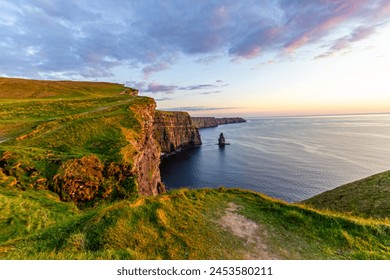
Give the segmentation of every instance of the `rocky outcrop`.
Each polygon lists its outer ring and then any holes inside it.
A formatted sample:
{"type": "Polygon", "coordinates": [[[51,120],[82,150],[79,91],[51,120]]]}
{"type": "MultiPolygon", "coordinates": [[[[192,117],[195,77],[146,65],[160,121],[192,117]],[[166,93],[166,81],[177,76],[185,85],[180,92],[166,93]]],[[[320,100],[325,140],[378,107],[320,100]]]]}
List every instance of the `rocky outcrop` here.
{"type": "Polygon", "coordinates": [[[218,140],[218,144],[220,147],[224,147],[226,144],[225,139],[223,133],[221,133],[219,138],[218,140]]]}
{"type": "Polygon", "coordinates": [[[225,118],[205,117],[192,117],[192,121],[195,126],[200,129],[203,128],[217,127],[219,125],[235,123],[241,123],[246,122],[246,120],[242,118],[238,117],[225,118]]]}
{"type": "Polygon", "coordinates": [[[134,162],[134,170],[137,176],[138,190],[139,194],[144,195],[156,195],[165,191],[161,181],[159,165],[160,163],[160,155],[161,147],[154,136],[155,134],[155,121],[156,116],[155,103],[153,102],[145,107],[143,106],[139,108],[133,106],[131,109],[137,116],[140,121],[142,130],[141,137],[136,143],[136,147],[139,152],[135,155],[134,162]]]}
{"type": "Polygon", "coordinates": [[[201,145],[201,140],[199,132],[197,128],[193,124],[191,118],[189,114],[185,112],[176,112],[156,111],[156,115],[154,127],[155,127],[155,131],[154,135],[161,148],[161,156],[165,156],[176,152],[185,149],[201,145]]]}

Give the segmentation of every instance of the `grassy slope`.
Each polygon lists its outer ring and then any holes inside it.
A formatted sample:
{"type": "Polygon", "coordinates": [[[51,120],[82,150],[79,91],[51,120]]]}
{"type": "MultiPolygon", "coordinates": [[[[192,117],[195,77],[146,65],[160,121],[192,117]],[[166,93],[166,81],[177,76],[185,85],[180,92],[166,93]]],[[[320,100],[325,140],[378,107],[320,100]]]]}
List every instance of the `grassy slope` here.
{"type": "Polygon", "coordinates": [[[134,201],[124,200],[81,211],[69,204],[59,202],[57,198],[49,193],[32,190],[23,191],[0,188],[0,199],[3,205],[0,214],[3,244],[0,245],[0,259],[237,259],[246,258],[249,252],[254,255],[258,254],[255,244],[248,242],[220,225],[219,221],[224,214],[228,204],[232,202],[239,207],[238,213],[260,225],[256,233],[266,247],[269,256],[280,259],[390,259],[390,223],[361,219],[349,219],[339,215],[330,215],[306,208],[277,201],[256,193],[234,189],[179,190],[157,197],[140,198],[134,201]]]}
{"type": "Polygon", "coordinates": [[[151,99],[130,96],[121,92],[131,92],[132,90],[118,84],[78,82],[55,82],[0,78],[0,141],[5,145],[23,149],[24,147],[58,151],[77,154],[84,153],[89,150],[101,155],[113,153],[105,148],[93,147],[88,147],[92,141],[96,140],[108,145],[122,144],[118,133],[120,126],[124,126],[136,129],[138,124],[133,112],[126,109],[130,106],[151,102],[151,99]]]}
{"type": "Polygon", "coordinates": [[[5,78],[0,78],[0,141],[11,139],[31,131],[39,124],[56,120],[62,120],[66,122],[73,117],[79,119],[90,114],[106,110],[111,111],[118,107],[134,100],[127,94],[120,95],[119,93],[130,93],[134,91],[119,84],[61,81],[43,81],[5,78]]]}
{"type": "Polygon", "coordinates": [[[319,209],[326,209],[334,211],[341,212],[364,217],[389,218],[390,216],[390,170],[382,173],[371,176],[367,178],[344,185],[332,190],[322,193],[307,200],[303,201],[303,203],[319,209]]]}
{"type": "MultiPolygon", "coordinates": [[[[131,169],[133,156],[137,151],[133,144],[127,140],[130,136],[135,140],[141,131],[141,126],[135,108],[141,108],[154,103],[152,98],[131,96],[134,90],[118,84],[78,82],[55,82],[0,78],[0,185],[25,187],[46,188],[51,185],[56,174],[66,172],[59,169],[64,162],[90,155],[96,156],[103,166],[113,162],[127,170],[131,169]]],[[[135,184],[128,179],[127,185],[135,184]]]]}
{"type": "Polygon", "coordinates": [[[124,90],[124,85],[100,82],[86,82],[64,81],[47,81],[11,78],[0,78],[0,99],[10,99],[14,100],[23,99],[57,98],[75,98],[79,99],[85,97],[85,98],[111,96],[124,90]]]}

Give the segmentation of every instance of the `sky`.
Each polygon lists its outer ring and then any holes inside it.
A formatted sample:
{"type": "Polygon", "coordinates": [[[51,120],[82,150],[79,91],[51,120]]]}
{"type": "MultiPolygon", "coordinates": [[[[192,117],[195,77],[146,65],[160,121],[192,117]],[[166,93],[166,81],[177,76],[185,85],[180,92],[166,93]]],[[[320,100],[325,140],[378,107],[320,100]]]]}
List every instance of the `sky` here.
{"type": "Polygon", "coordinates": [[[152,0],[80,0],[0,0],[0,76],[39,79],[104,81],[125,84],[139,89],[140,94],[155,98],[159,109],[187,111],[194,116],[274,116],[373,113],[390,112],[390,0],[166,0],[162,1],[152,0]]]}

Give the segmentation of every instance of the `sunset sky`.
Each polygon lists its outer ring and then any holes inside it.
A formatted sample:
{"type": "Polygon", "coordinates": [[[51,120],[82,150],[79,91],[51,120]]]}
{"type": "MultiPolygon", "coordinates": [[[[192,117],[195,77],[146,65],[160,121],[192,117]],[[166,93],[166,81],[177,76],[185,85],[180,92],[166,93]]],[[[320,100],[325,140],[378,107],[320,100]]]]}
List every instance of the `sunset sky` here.
{"type": "Polygon", "coordinates": [[[390,0],[257,0],[190,0],[97,1],[17,0],[0,0],[0,76],[60,80],[66,79],[115,82],[138,88],[141,94],[155,98],[160,109],[189,111],[191,115],[218,116],[256,116],[373,113],[390,112],[390,0]]]}

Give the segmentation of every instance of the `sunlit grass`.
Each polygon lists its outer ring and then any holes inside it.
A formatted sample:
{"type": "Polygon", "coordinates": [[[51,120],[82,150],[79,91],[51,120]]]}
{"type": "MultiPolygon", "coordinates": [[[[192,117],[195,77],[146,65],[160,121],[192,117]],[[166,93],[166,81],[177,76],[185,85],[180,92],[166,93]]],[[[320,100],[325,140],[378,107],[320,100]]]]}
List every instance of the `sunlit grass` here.
{"type": "Polygon", "coordinates": [[[344,185],[330,191],[325,192],[312,198],[305,200],[303,203],[310,205],[318,209],[329,210],[336,212],[348,213],[355,216],[359,216],[367,218],[390,218],[390,170],[382,173],[357,181],[344,185]]]}
{"type": "MultiPolygon", "coordinates": [[[[239,213],[262,226],[266,233],[263,237],[269,251],[279,259],[390,259],[389,242],[390,224],[378,221],[366,223],[364,219],[354,220],[341,216],[332,216],[316,211],[270,199],[259,194],[242,190],[222,189],[180,190],[156,197],[143,197],[133,201],[127,200],[103,204],[92,209],[78,210],[70,206],[61,211],[62,219],[57,219],[52,212],[55,208],[32,209],[32,212],[47,211],[46,216],[55,218],[56,222],[49,223],[34,230],[24,229],[24,223],[18,225],[18,234],[9,235],[7,242],[0,247],[0,257],[6,259],[241,259],[254,249],[254,245],[228,231],[218,223],[228,204],[232,202],[240,206],[239,213]]],[[[32,214],[30,224],[41,225],[43,214],[32,214]]],[[[14,204],[19,197],[8,196],[9,204],[14,204]]],[[[3,212],[2,220],[7,221],[12,212],[3,212]]],[[[54,199],[48,205],[59,203],[63,208],[62,203],[54,199]]],[[[18,216],[19,209],[12,214],[18,216]]]]}

